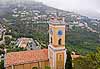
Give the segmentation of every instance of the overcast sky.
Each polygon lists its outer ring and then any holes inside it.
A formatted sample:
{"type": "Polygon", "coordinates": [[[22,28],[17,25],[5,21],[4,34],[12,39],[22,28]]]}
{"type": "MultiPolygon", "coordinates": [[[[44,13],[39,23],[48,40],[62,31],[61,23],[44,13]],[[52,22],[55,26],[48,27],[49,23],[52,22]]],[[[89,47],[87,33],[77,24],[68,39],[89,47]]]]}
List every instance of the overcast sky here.
{"type": "MultiPolygon", "coordinates": [[[[100,12],[100,0],[38,0],[39,1],[44,3],[50,6],[51,6],[62,9],[67,10],[74,10],[72,9],[77,10],[93,10],[99,12],[100,12]]],[[[37,1],[37,0],[36,0],[36,1],[37,1]]]]}
{"type": "MultiPolygon", "coordinates": [[[[66,10],[67,11],[71,11],[84,15],[91,17],[99,18],[100,20],[100,0],[35,0],[36,1],[42,2],[47,5],[53,7],[60,9],[66,10]]],[[[0,0],[1,1],[10,1],[8,0],[0,0]]],[[[20,0],[23,1],[25,0],[20,0]]],[[[18,1],[19,0],[17,0],[17,1],[18,1]]],[[[30,0],[28,0],[28,1],[29,1],[30,0]]],[[[34,0],[33,0],[33,1],[34,1],[34,0]]]]}
{"type": "Polygon", "coordinates": [[[61,9],[68,11],[72,11],[86,16],[94,18],[99,18],[100,20],[100,0],[35,0],[38,1],[43,2],[43,3],[52,7],[53,7],[61,9]]]}

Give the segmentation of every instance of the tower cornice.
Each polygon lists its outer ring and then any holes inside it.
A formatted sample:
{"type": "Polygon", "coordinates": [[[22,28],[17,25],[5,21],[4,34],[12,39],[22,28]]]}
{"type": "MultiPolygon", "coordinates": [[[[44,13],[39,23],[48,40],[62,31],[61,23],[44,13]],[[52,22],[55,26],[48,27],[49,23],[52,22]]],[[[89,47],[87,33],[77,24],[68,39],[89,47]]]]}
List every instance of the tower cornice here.
{"type": "Polygon", "coordinates": [[[66,50],[65,47],[60,48],[56,48],[51,45],[47,45],[54,51],[61,51],[66,50]]]}

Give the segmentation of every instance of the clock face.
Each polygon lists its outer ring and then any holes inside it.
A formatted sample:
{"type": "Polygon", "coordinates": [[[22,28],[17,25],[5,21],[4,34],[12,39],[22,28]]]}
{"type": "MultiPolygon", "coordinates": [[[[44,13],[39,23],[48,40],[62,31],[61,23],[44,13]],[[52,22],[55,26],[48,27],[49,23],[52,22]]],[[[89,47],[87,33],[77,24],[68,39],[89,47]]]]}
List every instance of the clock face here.
{"type": "Polygon", "coordinates": [[[50,34],[52,35],[53,34],[53,30],[51,28],[50,30],[50,34]]]}
{"type": "Polygon", "coordinates": [[[58,34],[59,36],[63,35],[63,34],[62,30],[58,30],[58,34]]]}

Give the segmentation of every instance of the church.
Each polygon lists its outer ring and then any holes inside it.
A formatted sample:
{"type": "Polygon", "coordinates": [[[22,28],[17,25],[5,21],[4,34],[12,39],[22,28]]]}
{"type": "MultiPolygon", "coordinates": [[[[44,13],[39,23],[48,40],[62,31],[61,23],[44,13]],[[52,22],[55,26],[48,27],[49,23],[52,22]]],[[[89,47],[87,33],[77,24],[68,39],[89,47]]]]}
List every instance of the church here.
{"type": "Polygon", "coordinates": [[[54,17],[56,18],[52,18],[50,19],[49,28],[49,42],[48,49],[35,50],[27,51],[14,52],[8,53],[6,55],[5,65],[6,69],[34,69],[36,68],[41,69],[45,69],[46,66],[48,66],[52,69],[65,69],[66,54],[65,43],[65,24],[64,19],[59,17],[60,18],[58,18],[54,17]]]}

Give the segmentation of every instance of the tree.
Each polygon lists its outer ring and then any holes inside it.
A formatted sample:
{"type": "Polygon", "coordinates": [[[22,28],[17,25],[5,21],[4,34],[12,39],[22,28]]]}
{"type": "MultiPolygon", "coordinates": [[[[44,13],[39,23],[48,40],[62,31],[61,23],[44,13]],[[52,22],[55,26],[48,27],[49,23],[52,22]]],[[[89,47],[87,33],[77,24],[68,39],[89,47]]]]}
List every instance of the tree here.
{"type": "Polygon", "coordinates": [[[34,67],[31,69],[38,69],[38,67],[34,67]]]}
{"type": "Polygon", "coordinates": [[[45,69],[51,69],[50,66],[45,66],[45,69]]]}
{"type": "Polygon", "coordinates": [[[75,59],[74,62],[74,69],[99,69],[100,67],[100,48],[97,48],[97,52],[95,53],[92,52],[87,54],[88,55],[78,58],[80,59],[75,59]]]}
{"type": "Polygon", "coordinates": [[[8,37],[3,38],[5,39],[5,44],[8,45],[10,44],[11,40],[11,39],[12,38],[8,37]]]}
{"type": "Polygon", "coordinates": [[[73,61],[74,65],[74,69],[95,69],[94,66],[95,65],[91,65],[93,64],[89,62],[91,61],[89,61],[84,57],[80,57],[82,58],[78,58],[73,61]]]}
{"type": "Polygon", "coordinates": [[[1,60],[0,64],[0,68],[2,69],[6,69],[4,67],[4,60],[1,60]]]}
{"type": "Polygon", "coordinates": [[[4,43],[3,45],[2,43],[0,46],[0,49],[4,49],[5,47],[4,43]]]}
{"type": "Polygon", "coordinates": [[[4,32],[2,32],[1,38],[3,41],[4,32]]]}
{"type": "Polygon", "coordinates": [[[4,32],[2,32],[1,36],[0,41],[3,40],[4,32]]]}
{"type": "Polygon", "coordinates": [[[72,69],[72,59],[70,51],[67,51],[67,57],[65,67],[65,69],[72,69]]]}

